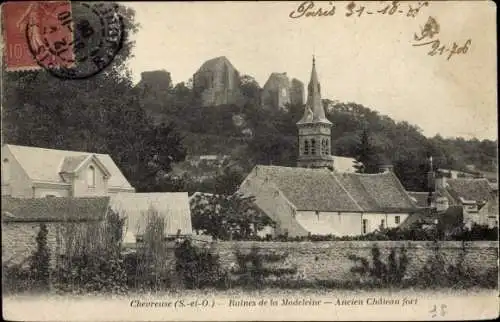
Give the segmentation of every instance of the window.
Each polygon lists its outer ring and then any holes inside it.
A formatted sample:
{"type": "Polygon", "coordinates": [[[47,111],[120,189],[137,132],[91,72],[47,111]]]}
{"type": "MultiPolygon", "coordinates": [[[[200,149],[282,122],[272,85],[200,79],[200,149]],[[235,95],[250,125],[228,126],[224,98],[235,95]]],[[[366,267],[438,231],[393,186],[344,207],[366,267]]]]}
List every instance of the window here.
{"type": "Polygon", "coordinates": [[[363,234],[366,234],[367,233],[368,221],[367,219],[363,219],[362,222],[362,230],[363,234]]]}
{"type": "Polygon", "coordinates": [[[287,93],[286,88],[283,88],[282,90],[282,94],[280,94],[284,97],[288,96],[287,95],[287,93]]]}
{"type": "Polygon", "coordinates": [[[90,166],[89,166],[87,174],[87,182],[89,187],[95,187],[95,178],[96,172],[95,174],[95,169],[92,165],[90,166]]]}
{"type": "Polygon", "coordinates": [[[319,219],[319,211],[315,211],[315,213],[317,217],[318,221],[319,219]]]}
{"type": "Polygon", "coordinates": [[[398,224],[400,223],[400,216],[395,216],[395,223],[398,224]]]}
{"type": "Polygon", "coordinates": [[[381,225],[380,223],[381,229],[385,228],[385,220],[383,219],[381,219],[381,225]]]}
{"type": "Polygon", "coordinates": [[[309,142],[310,141],[306,140],[304,142],[304,154],[307,155],[309,154],[309,142]]]}
{"type": "Polygon", "coordinates": [[[311,154],[314,155],[316,154],[316,143],[315,139],[312,139],[311,142],[311,154]]]}

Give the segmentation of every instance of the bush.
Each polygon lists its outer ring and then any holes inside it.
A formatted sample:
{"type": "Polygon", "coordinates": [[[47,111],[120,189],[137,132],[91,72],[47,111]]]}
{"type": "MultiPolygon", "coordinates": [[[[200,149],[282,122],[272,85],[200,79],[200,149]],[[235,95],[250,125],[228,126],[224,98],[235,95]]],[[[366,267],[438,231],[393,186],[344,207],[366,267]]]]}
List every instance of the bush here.
{"type": "Polygon", "coordinates": [[[382,260],[380,251],[376,243],[372,248],[371,252],[372,260],[372,265],[366,258],[355,255],[349,255],[348,259],[361,264],[358,266],[354,266],[351,270],[354,274],[359,275],[362,281],[369,281],[388,286],[399,286],[404,278],[408,265],[407,251],[405,247],[400,248],[398,253],[395,248],[392,248],[389,255],[386,263],[382,260]]]}
{"type": "Polygon", "coordinates": [[[176,271],[181,277],[186,288],[191,289],[196,289],[206,287],[228,288],[228,273],[221,268],[218,255],[205,248],[201,249],[193,245],[189,239],[187,239],[178,245],[175,251],[176,263],[176,271]]]}
{"type": "Polygon", "coordinates": [[[36,238],[37,248],[33,254],[30,259],[30,270],[31,276],[35,284],[35,288],[42,290],[48,290],[50,282],[50,250],[47,244],[47,239],[48,231],[47,226],[43,223],[41,223],[39,232],[36,238]]]}
{"type": "Polygon", "coordinates": [[[238,268],[230,272],[238,277],[238,283],[244,286],[256,287],[259,288],[264,286],[265,278],[272,276],[280,278],[286,275],[295,274],[297,270],[296,266],[290,267],[274,267],[269,265],[270,263],[274,263],[282,261],[288,257],[288,253],[282,254],[269,253],[267,254],[261,253],[258,248],[254,246],[248,254],[242,253],[240,249],[236,250],[235,255],[237,262],[238,268]]]}
{"type": "Polygon", "coordinates": [[[94,293],[107,293],[122,294],[128,291],[126,282],[127,278],[123,258],[120,251],[122,238],[121,234],[124,221],[117,213],[110,211],[107,216],[107,220],[104,224],[100,223],[82,224],[68,224],[59,240],[60,246],[64,246],[64,253],[57,258],[56,270],[54,274],[54,288],[59,293],[75,293],[79,294],[94,293]]]}
{"type": "Polygon", "coordinates": [[[2,266],[2,280],[3,292],[8,293],[8,292],[17,293],[27,291],[32,291],[34,284],[30,270],[26,268],[23,268],[23,264],[9,265],[5,262],[2,266]]]}

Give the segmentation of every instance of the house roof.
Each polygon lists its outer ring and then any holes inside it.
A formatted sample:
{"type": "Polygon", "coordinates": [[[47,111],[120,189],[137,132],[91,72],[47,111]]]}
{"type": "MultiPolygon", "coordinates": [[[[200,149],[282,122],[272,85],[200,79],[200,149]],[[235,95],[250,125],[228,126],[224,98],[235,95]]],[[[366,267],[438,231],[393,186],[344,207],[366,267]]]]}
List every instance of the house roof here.
{"type": "Polygon", "coordinates": [[[107,187],[118,188],[134,189],[133,188],[113,160],[108,154],[96,154],[88,152],[70,151],[32,147],[13,145],[4,145],[10,150],[14,157],[19,163],[31,180],[37,181],[59,183],[64,183],[63,179],[60,174],[64,170],[70,172],[75,169],[90,156],[94,155],[102,164],[110,174],[107,187]]]}
{"type": "Polygon", "coordinates": [[[458,200],[461,198],[467,200],[482,201],[486,201],[491,199],[492,192],[491,188],[487,179],[469,178],[459,178],[455,179],[446,179],[447,189],[454,198],[458,200]]]}
{"type": "Polygon", "coordinates": [[[35,198],[20,198],[2,197],[2,221],[7,222],[54,222],[77,221],[96,221],[103,220],[107,212],[109,203],[109,197],[91,197],[81,198],[59,197],[35,198]]]}
{"type": "Polygon", "coordinates": [[[135,236],[144,234],[148,218],[149,211],[154,211],[164,219],[166,235],[176,235],[179,229],[182,235],[188,235],[192,234],[191,217],[187,191],[177,193],[119,193],[111,197],[110,205],[112,209],[127,218],[126,225],[125,242],[135,242],[135,236]]]}
{"type": "Polygon", "coordinates": [[[420,192],[408,191],[408,195],[413,199],[417,207],[420,207],[425,208],[423,207],[428,207],[428,199],[429,193],[427,192],[420,192]]]}
{"type": "Polygon", "coordinates": [[[376,174],[336,173],[326,169],[315,169],[269,166],[255,166],[254,171],[255,175],[275,185],[298,210],[366,212],[375,212],[388,211],[399,212],[417,209],[397,179],[392,172],[376,174]]]}

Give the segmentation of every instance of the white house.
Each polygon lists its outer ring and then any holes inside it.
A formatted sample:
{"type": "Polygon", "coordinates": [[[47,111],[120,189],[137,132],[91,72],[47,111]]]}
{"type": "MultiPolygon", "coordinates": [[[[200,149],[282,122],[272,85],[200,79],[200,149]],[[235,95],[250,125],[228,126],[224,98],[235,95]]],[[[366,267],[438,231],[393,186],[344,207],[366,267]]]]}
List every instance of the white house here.
{"type": "Polygon", "coordinates": [[[76,197],[107,196],[122,192],[131,192],[135,191],[113,160],[108,154],[99,154],[87,152],[58,150],[5,144],[2,148],[1,152],[2,158],[2,182],[2,195],[20,198],[36,198],[49,196],[60,197],[76,197]]]}

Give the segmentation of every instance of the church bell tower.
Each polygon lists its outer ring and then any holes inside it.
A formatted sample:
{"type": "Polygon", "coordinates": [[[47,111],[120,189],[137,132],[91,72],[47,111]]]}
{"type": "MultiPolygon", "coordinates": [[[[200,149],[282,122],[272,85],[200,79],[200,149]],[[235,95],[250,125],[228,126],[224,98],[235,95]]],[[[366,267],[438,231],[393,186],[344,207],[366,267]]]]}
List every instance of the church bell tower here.
{"type": "Polygon", "coordinates": [[[311,77],[308,87],[308,94],[304,114],[302,118],[297,122],[299,146],[298,167],[315,168],[328,168],[333,170],[333,157],[331,154],[331,131],[332,123],[326,117],[320,94],[320,85],[318,81],[315,64],[315,58],[313,57],[311,77]]]}

